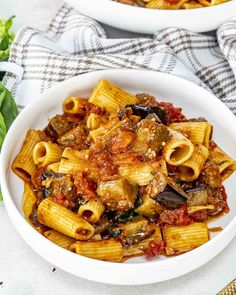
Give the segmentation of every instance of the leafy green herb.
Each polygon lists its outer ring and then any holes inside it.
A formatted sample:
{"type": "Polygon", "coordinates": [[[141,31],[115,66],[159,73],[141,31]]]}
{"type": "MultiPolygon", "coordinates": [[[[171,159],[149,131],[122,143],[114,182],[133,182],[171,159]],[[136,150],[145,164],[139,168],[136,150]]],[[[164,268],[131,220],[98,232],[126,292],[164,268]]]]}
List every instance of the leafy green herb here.
{"type": "Polygon", "coordinates": [[[11,26],[12,27],[14,15],[7,20],[1,19],[0,20],[0,61],[4,61],[8,59],[9,57],[10,50],[10,46],[14,38],[14,34],[10,31],[11,26]]]}
{"type": "Polygon", "coordinates": [[[117,238],[119,235],[120,237],[120,235],[122,232],[122,230],[118,228],[116,228],[108,230],[110,236],[114,238],[117,238]]]}
{"type": "Polygon", "coordinates": [[[6,128],[6,126],[4,120],[4,119],[1,113],[0,114],[0,147],[2,146],[4,139],[6,135],[6,130],[7,132],[6,128]]]}
{"type": "Polygon", "coordinates": [[[142,198],[140,197],[139,196],[134,205],[134,208],[128,211],[123,214],[118,218],[118,222],[123,223],[128,222],[126,221],[131,221],[134,217],[138,215],[135,211],[142,203],[142,198]]]}
{"type": "MultiPolygon", "coordinates": [[[[0,83],[0,101],[1,105],[0,107],[0,111],[4,120],[6,128],[6,130],[8,130],[14,120],[17,116],[18,114],[18,110],[15,102],[10,92],[6,89],[2,83],[0,83]]],[[[3,125],[0,125],[0,129],[1,127],[3,125]]],[[[1,148],[1,144],[0,146],[1,148]]]]}
{"type": "MultiPolygon", "coordinates": [[[[1,148],[8,129],[18,114],[18,110],[15,102],[11,94],[5,87],[1,82],[0,85],[0,150],[1,148]]],[[[2,200],[2,195],[0,191],[0,200],[2,200]]]]}
{"type": "Polygon", "coordinates": [[[77,203],[79,206],[84,205],[89,201],[83,200],[85,199],[79,198],[81,199],[78,199],[77,203]]]}

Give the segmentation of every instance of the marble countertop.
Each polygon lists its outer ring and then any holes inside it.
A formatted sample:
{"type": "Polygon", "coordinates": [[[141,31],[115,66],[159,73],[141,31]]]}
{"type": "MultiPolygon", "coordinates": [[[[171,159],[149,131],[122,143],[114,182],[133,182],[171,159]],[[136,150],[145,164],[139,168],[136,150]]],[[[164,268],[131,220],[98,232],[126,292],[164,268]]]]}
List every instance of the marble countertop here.
{"type": "MultiPolygon", "coordinates": [[[[93,294],[98,295],[127,295],[131,294],[142,295],[155,295],[159,294],[164,295],[214,295],[232,280],[236,277],[236,238],[216,257],[207,264],[196,270],[182,277],[161,283],[144,286],[116,286],[101,284],[78,278],[63,271],[57,268],[53,271],[55,267],[34,252],[22,239],[16,231],[12,224],[2,203],[0,203],[0,294],[7,295],[36,295],[43,294],[72,295],[76,294],[87,295],[93,294]]],[[[14,22],[14,32],[23,26],[31,26],[39,29],[44,30],[63,2],[62,0],[23,0],[19,1],[13,0],[0,0],[0,17],[8,17],[12,15],[16,15],[14,22]]],[[[136,34],[121,31],[105,26],[105,28],[109,37],[134,37],[136,34]]]]}

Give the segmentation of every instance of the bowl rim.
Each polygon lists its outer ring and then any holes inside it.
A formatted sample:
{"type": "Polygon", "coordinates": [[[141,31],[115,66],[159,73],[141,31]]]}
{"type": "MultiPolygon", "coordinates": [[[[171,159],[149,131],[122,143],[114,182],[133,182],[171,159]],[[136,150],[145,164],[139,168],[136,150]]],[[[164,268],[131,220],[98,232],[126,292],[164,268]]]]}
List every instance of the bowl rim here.
{"type": "MultiPolygon", "coordinates": [[[[224,6],[224,9],[232,9],[234,3],[236,8],[236,0],[230,0],[227,2],[212,6],[198,8],[196,9],[190,8],[192,9],[169,9],[171,10],[163,9],[158,9],[141,7],[129,5],[118,2],[111,0],[99,0],[99,6],[106,11],[109,8],[118,10],[119,12],[124,11],[132,13],[141,13],[146,10],[147,15],[153,15],[157,13],[157,10],[160,15],[164,15],[168,14],[172,15],[176,14],[185,16],[186,15],[191,15],[195,14],[196,15],[205,11],[205,13],[212,12],[212,13],[217,12],[222,12],[222,11],[221,7],[224,6]],[[106,7],[103,6],[105,5],[106,7]]],[[[86,0],[86,1],[89,6],[89,2],[93,3],[93,0],[86,0]]],[[[108,10],[111,11],[113,10],[108,10]]]]}
{"type": "MultiPolygon", "coordinates": [[[[103,267],[109,265],[113,270],[114,268],[118,271],[131,270],[141,267],[151,271],[153,266],[158,264],[161,267],[166,266],[163,268],[170,266],[174,263],[181,265],[184,263],[194,255],[196,256],[200,253],[204,253],[220,240],[221,240],[234,230],[234,237],[236,234],[236,215],[232,219],[222,231],[206,243],[199,247],[190,251],[177,256],[171,257],[169,259],[148,261],[149,262],[117,263],[97,260],[79,255],[73,253],[58,246],[36,231],[25,219],[16,206],[8,188],[8,169],[9,163],[5,161],[5,157],[9,157],[8,152],[8,147],[11,143],[11,139],[17,127],[20,123],[22,119],[26,117],[34,109],[38,102],[42,103],[50,95],[57,89],[63,88],[73,83],[82,78],[86,79],[95,76],[99,73],[99,75],[114,73],[118,72],[125,73],[138,73],[141,75],[145,74],[165,77],[175,79],[181,83],[187,83],[193,88],[197,88],[208,95],[208,99],[217,104],[224,109],[224,113],[227,114],[227,120],[230,120],[236,127],[236,118],[232,112],[228,108],[225,104],[219,100],[211,93],[197,85],[183,78],[164,73],[148,70],[122,69],[113,69],[111,70],[104,70],[87,73],[73,77],[55,85],[43,93],[36,99],[25,107],[14,121],[8,132],[3,144],[0,159],[0,180],[5,206],[10,217],[17,230],[26,242],[30,244],[25,236],[24,231],[30,233],[37,243],[42,244],[50,250],[48,251],[55,251],[56,248],[58,253],[66,258],[75,260],[79,262],[84,262],[88,265],[102,269],[103,267]]],[[[50,260],[33,247],[33,249],[41,256],[50,261],[50,260]]],[[[220,252],[218,251],[214,256],[200,264],[199,266],[207,262],[220,252]]],[[[142,282],[141,284],[146,284],[142,282]]],[[[192,268],[196,269],[197,267],[192,268]]]]}

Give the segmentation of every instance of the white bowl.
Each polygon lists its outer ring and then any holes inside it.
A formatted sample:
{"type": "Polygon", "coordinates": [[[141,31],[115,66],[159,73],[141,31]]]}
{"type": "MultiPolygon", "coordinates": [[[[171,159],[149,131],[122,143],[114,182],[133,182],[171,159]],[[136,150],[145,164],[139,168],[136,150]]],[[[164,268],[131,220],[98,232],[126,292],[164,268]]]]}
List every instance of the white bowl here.
{"type": "Polygon", "coordinates": [[[214,30],[227,20],[236,15],[236,0],[232,0],[226,3],[210,7],[184,10],[164,10],[150,9],[126,5],[110,0],[67,0],[65,1],[79,11],[105,24],[121,29],[135,32],[152,34],[159,30],[171,27],[178,27],[197,32],[205,32],[214,30]]]}
{"type": "Polygon", "coordinates": [[[153,283],[177,277],[193,270],[207,262],[220,252],[233,238],[236,234],[236,204],[235,191],[236,173],[225,182],[229,199],[230,213],[214,221],[211,226],[221,226],[225,229],[207,243],[192,251],[175,257],[160,257],[152,261],[147,261],[143,258],[136,258],[120,264],[100,261],[84,257],[65,250],[54,244],[41,235],[24,219],[20,205],[23,191],[23,182],[11,172],[11,165],[19,150],[28,129],[33,128],[45,128],[49,118],[58,113],[62,113],[61,106],[62,102],[66,97],[76,95],[84,97],[88,96],[98,79],[105,78],[134,93],[146,92],[155,95],[163,100],[172,102],[176,105],[182,107],[186,115],[192,117],[205,116],[214,126],[214,140],[228,153],[236,159],[236,119],[229,109],[213,95],[192,83],[181,78],[157,72],[134,70],[106,70],[81,75],[58,84],[41,95],[39,99],[30,104],[19,114],[8,133],[1,152],[0,169],[1,186],[7,211],[18,232],[37,253],[58,267],[78,276],[95,281],[114,284],[133,285],[153,283]]]}

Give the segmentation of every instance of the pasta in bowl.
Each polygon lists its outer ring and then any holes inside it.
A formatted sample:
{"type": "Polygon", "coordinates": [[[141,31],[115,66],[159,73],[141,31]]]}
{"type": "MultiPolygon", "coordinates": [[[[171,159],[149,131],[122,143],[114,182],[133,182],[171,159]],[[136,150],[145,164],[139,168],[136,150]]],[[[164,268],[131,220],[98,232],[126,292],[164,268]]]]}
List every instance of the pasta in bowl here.
{"type": "Polygon", "coordinates": [[[223,0],[210,1],[206,0],[146,0],[125,0],[121,3],[111,0],[100,0],[95,2],[94,0],[66,0],[67,3],[84,14],[103,23],[120,29],[139,33],[154,34],[160,30],[166,29],[172,27],[176,27],[196,32],[208,32],[216,29],[231,18],[235,17],[236,4],[236,0],[231,0],[227,1],[223,0]],[[138,2],[139,6],[133,5],[127,5],[123,3],[131,4],[136,2],[138,2]],[[145,7],[139,5],[143,2],[145,7]],[[200,19],[204,21],[199,21],[200,19]]]}
{"type": "MultiPolygon", "coordinates": [[[[196,116],[186,102],[178,100],[177,86],[173,86],[177,99],[167,99],[173,95],[168,91],[165,95],[164,84],[170,81],[168,75],[150,72],[117,70],[88,74],[62,83],[57,93],[50,89],[43,102],[47,104],[49,96],[60,95],[58,101],[50,102],[42,119],[39,112],[31,114],[30,106],[19,115],[18,120],[26,116],[29,120],[21,132],[19,144],[9,149],[3,148],[3,158],[8,152],[11,160],[7,162],[8,172],[11,164],[15,173],[24,180],[24,189],[20,180],[11,172],[7,177],[8,189],[4,185],[5,176],[1,178],[5,202],[10,214],[12,209],[8,191],[17,196],[16,205],[20,208],[21,199],[20,186],[23,196],[23,212],[30,225],[20,216],[12,220],[25,239],[45,258],[66,270],[84,277],[110,283],[133,284],[152,282],[165,279],[182,274],[212,258],[235,234],[232,229],[235,210],[231,188],[227,186],[227,182],[234,179],[235,162],[227,154],[234,156],[226,141],[218,146],[212,141],[212,130],[214,126],[213,139],[218,143],[217,120],[209,114],[209,122],[196,116]],[[141,273],[135,282],[132,275],[138,267],[141,273]],[[156,80],[163,86],[157,90],[150,81],[156,80]],[[154,94],[158,99],[146,94],[137,95],[141,90],[154,94]],[[215,235],[211,230],[217,230],[220,226],[225,229],[215,235]],[[227,202],[222,182],[226,179],[227,202]],[[218,213],[224,215],[208,224],[218,213]],[[150,279],[150,269],[155,269],[155,275],[150,279]],[[184,265],[183,269],[175,268],[175,263],[184,265]],[[78,91],[77,82],[85,88],[78,91]],[[147,261],[139,255],[152,259],[147,261]],[[183,106],[183,113],[177,106],[183,106]],[[137,88],[128,85],[137,85],[141,85],[137,88]],[[63,115],[59,106],[63,106],[63,115]],[[84,267],[78,269],[78,263],[84,267]],[[39,122],[34,121],[38,115],[39,122]],[[172,256],[168,260],[164,256],[172,256]],[[207,256],[207,249],[211,249],[207,256]]],[[[177,82],[195,88],[207,95],[208,93],[186,81],[176,77],[177,82]]],[[[205,112],[195,113],[208,118],[205,112]]]]}
{"type": "Polygon", "coordinates": [[[191,9],[208,7],[217,5],[230,1],[230,0],[216,0],[211,1],[203,0],[196,1],[180,0],[168,0],[170,1],[164,0],[113,0],[115,1],[124,4],[141,7],[155,9],[191,9]]]}

